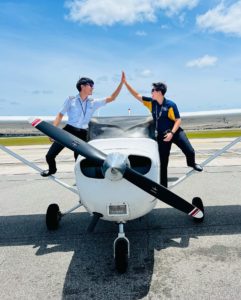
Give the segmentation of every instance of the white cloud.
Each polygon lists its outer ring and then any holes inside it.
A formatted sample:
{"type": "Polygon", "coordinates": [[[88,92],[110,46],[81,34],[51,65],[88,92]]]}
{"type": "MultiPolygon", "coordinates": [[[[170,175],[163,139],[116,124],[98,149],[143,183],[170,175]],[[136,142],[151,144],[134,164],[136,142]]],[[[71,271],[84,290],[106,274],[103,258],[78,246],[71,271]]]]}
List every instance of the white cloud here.
{"type": "Polygon", "coordinates": [[[164,25],[161,25],[161,29],[163,30],[171,28],[166,24],[162,24],[164,25]]]}
{"type": "Polygon", "coordinates": [[[70,0],[65,2],[65,6],[69,9],[69,13],[66,18],[77,23],[88,23],[101,26],[106,25],[110,26],[116,23],[131,24],[138,22],[147,21],[152,22],[156,20],[159,10],[163,10],[167,15],[171,16],[178,13],[185,8],[191,9],[197,5],[198,0],[124,0],[120,1],[106,0],[70,0]]]}
{"type": "Polygon", "coordinates": [[[214,56],[204,55],[205,56],[187,62],[186,66],[189,67],[196,67],[201,68],[205,67],[214,66],[216,63],[218,59],[214,56]]]}
{"type": "Polygon", "coordinates": [[[104,83],[108,82],[108,77],[104,75],[103,76],[99,76],[95,81],[97,83],[104,83]]]}
{"type": "Polygon", "coordinates": [[[190,9],[194,8],[198,3],[200,1],[196,0],[155,0],[157,1],[152,1],[153,3],[156,7],[166,11],[169,16],[178,13],[185,8],[190,9]]]}
{"type": "Polygon", "coordinates": [[[180,23],[183,24],[185,20],[185,13],[181,14],[180,15],[178,18],[180,23]]]}
{"type": "Polygon", "coordinates": [[[54,92],[51,90],[34,90],[30,93],[35,94],[51,94],[54,92]]]}
{"type": "Polygon", "coordinates": [[[140,71],[139,75],[142,77],[147,78],[147,77],[151,77],[152,76],[152,72],[148,69],[147,69],[140,71]]]}
{"type": "Polygon", "coordinates": [[[144,31],[137,31],[136,34],[138,36],[145,36],[148,34],[144,31]]]}
{"type": "Polygon", "coordinates": [[[142,0],[124,0],[120,1],[106,0],[84,0],[73,0],[65,3],[70,10],[68,17],[70,20],[81,23],[90,23],[98,25],[112,25],[115,23],[119,23],[130,24],[144,20],[153,21],[155,20],[154,10],[153,6],[150,1],[142,0]]]}
{"type": "Polygon", "coordinates": [[[225,7],[224,3],[222,3],[215,7],[215,8],[208,11],[205,14],[198,16],[196,22],[199,27],[204,29],[208,29],[215,32],[221,32],[231,34],[233,34],[241,37],[241,1],[237,1],[237,2],[233,4],[228,7],[225,7]]]}

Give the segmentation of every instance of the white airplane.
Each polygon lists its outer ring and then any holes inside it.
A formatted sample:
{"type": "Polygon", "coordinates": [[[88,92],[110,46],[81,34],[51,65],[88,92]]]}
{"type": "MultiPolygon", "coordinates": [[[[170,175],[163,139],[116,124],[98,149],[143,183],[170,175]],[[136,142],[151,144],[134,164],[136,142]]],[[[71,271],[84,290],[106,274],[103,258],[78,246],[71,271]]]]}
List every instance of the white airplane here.
{"type": "MultiPolygon", "coordinates": [[[[104,220],[118,223],[119,229],[118,235],[114,242],[114,258],[117,271],[123,273],[127,270],[130,253],[130,243],[124,232],[124,224],[128,221],[136,219],[145,215],[151,211],[159,200],[187,214],[198,222],[202,222],[204,218],[204,209],[202,201],[199,197],[192,198],[192,204],[170,191],[175,186],[187,178],[196,171],[192,170],[178,180],[168,189],[159,184],[159,169],[160,165],[157,144],[154,139],[152,117],[143,118],[139,123],[128,117],[125,122],[117,118],[110,124],[92,120],[90,127],[90,141],[86,143],[67,132],[48,123],[40,118],[32,118],[30,122],[37,129],[70,149],[79,153],[75,166],[75,173],[77,189],[71,187],[52,176],[48,177],[55,181],[79,196],[78,204],[62,214],[57,203],[49,204],[46,215],[46,225],[49,230],[54,230],[58,228],[60,220],[67,214],[82,206],[93,216],[88,228],[88,232],[92,232],[100,218],[104,220]]],[[[1,149],[38,171],[43,171],[38,167],[4,146],[0,145],[1,149]]],[[[239,137],[220,150],[201,164],[202,167],[240,141],[241,137],[239,137]]]]}

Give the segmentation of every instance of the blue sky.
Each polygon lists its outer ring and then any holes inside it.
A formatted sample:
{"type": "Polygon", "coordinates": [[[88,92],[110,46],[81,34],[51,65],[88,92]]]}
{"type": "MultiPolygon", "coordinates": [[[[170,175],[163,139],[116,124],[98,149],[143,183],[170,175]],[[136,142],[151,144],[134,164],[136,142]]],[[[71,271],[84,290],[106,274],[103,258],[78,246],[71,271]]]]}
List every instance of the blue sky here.
{"type": "MultiPolygon", "coordinates": [[[[150,95],[151,83],[163,80],[168,85],[167,98],[172,99],[176,102],[181,112],[235,108],[241,108],[241,1],[197,0],[76,0],[69,1],[53,0],[32,1],[28,0],[0,0],[0,115],[56,115],[67,96],[78,94],[74,84],[81,76],[91,77],[95,82],[94,96],[98,98],[109,96],[120,82],[121,70],[125,71],[130,84],[143,95],[150,95]]],[[[143,115],[149,112],[123,88],[117,100],[101,109],[99,116],[120,115],[127,115],[130,107],[133,115],[143,115]]]]}

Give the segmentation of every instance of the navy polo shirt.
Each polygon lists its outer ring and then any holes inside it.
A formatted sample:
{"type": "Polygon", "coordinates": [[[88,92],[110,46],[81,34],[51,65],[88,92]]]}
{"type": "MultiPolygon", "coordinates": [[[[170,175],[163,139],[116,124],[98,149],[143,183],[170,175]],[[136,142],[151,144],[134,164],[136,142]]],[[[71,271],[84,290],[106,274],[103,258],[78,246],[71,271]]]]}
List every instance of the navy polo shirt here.
{"type": "Polygon", "coordinates": [[[176,120],[180,118],[180,115],[177,107],[175,103],[172,101],[168,99],[164,98],[162,105],[161,105],[155,100],[149,97],[142,96],[143,104],[151,111],[155,125],[155,127],[158,132],[158,134],[162,134],[167,130],[172,130],[173,127],[176,120]]]}

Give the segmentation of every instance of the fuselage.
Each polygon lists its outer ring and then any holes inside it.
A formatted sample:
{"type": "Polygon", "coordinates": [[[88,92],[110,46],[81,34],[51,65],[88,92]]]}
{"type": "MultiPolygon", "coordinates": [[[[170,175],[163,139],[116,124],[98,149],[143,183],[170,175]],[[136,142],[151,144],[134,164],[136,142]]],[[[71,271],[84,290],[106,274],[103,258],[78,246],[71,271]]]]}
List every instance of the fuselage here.
{"type": "MultiPolygon", "coordinates": [[[[124,222],[141,217],[151,211],[156,204],[157,199],[122,178],[119,180],[111,180],[105,177],[102,171],[102,166],[90,162],[83,157],[79,156],[75,166],[76,182],[81,201],[89,213],[97,212],[102,214],[104,220],[120,222],[124,222]]],[[[159,159],[157,143],[153,140],[149,138],[112,138],[108,139],[98,139],[88,142],[93,146],[108,155],[112,153],[119,153],[124,155],[128,158],[131,168],[154,181],[159,182],[159,159]]]]}

